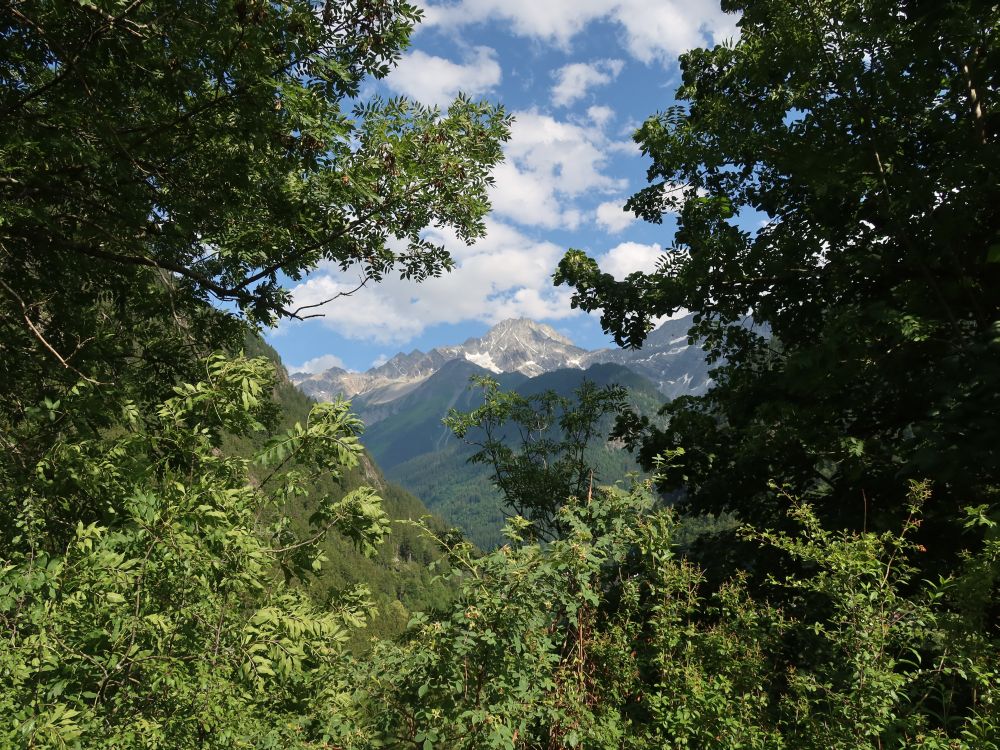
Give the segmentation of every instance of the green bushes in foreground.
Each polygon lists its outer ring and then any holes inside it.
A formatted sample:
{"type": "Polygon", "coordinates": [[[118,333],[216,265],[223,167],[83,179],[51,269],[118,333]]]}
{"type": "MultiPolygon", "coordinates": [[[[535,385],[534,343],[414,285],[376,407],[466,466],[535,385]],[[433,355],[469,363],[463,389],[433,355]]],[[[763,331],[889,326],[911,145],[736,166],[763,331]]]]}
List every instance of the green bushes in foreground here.
{"type": "MultiPolygon", "coordinates": [[[[984,627],[983,614],[992,606],[983,584],[996,577],[1000,545],[995,537],[978,554],[968,556],[966,571],[943,581],[921,581],[915,563],[921,548],[910,540],[928,489],[913,487],[914,514],[898,534],[853,534],[825,531],[808,505],[795,505],[792,515],[800,530],[795,534],[743,531],[746,537],[777,548],[800,573],[771,581],[764,592],[752,595],[744,576],[735,577],[716,591],[707,591],[701,571],[671,549],[677,519],[671,511],[657,508],[644,486],[627,493],[612,489],[562,510],[567,535],[547,546],[516,544],[517,526],[508,527],[515,543],[479,560],[462,544],[450,550],[455,572],[463,581],[463,597],[449,617],[439,621],[416,618],[405,643],[381,643],[363,669],[355,704],[366,716],[352,746],[479,748],[861,748],[865,747],[996,748],[1000,739],[999,640],[984,627]]],[[[969,523],[994,523],[971,515],[969,523]]]]}
{"type": "Polygon", "coordinates": [[[359,425],[344,403],[316,405],[306,425],[297,424],[250,459],[226,455],[217,448],[223,434],[262,430],[259,418],[268,412],[274,367],[264,359],[227,359],[218,355],[206,361],[206,381],[174,387],[174,395],[147,412],[129,403],[119,428],[87,434],[92,409],[101,407],[84,384],[70,390],[63,399],[32,411],[35,424],[21,425],[27,435],[53,424],[54,437],[13,506],[14,522],[0,549],[0,747],[176,748],[195,747],[309,747],[303,731],[311,716],[330,700],[345,673],[340,661],[352,629],[362,625],[367,607],[363,590],[348,591],[325,610],[285,582],[322,568],[321,539],[334,528],[369,552],[389,528],[378,499],[368,487],[340,497],[313,497],[313,529],[296,535],[286,516],[272,512],[313,485],[313,475],[335,473],[354,464],[362,449],[356,435],[359,425]]]}
{"type": "MultiPolygon", "coordinates": [[[[25,493],[0,571],[0,703],[2,747],[551,748],[996,748],[1000,742],[999,644],[991,614],[991,591],[1000,566],[1000,540],[986,507],[970,511],[965,524],[985,527],[987,542],[966,556],[963,569],[944,580],[922,581],[917,564],[922,550],[911,538],[931,489],[914,485],[911,517],[897,533],[847,533],[824,530],[808,505],[793,504],[796,533],[743,530],[744,537],[778,550],[793,573],[754,587],[741,575],[710,591],[698,566],[674,553],[675,515],[656,505],[646,488],[600,490],[559,510],[564,535],[548,544],[529,543],[528,522],[516,516],[508,526],[509,545],[481,558],[468,543],[441,537],[460,596],[443,616],[415,616],[402,641],[379,641],[365,656],[352,656],[344,644],[369,611],[363,590],[347,592],[325,610],[285,581],[306,580],[323,564],[317,541],[334,529],[368,550],[387,530],[375,495],[363,489],[335,502],[315,497],[315,533],[295,535],[284,521],[266,522],[267,508],[299,490],[308,474],[283,471],[293,463],[334,472],[357,456],[355,426],[343,405],[316,406],[306,426],[297,426],[253,459],[227,457],[215,447],[220,431],[251,430],[265,405],[272,367],[263,360],[208,360],[206,382],[181,386],[151,413],[131,411],[120,431],[54,442],[25,493]],[[68,513],[85,497],[104,499],[93,519],[60,526],[60,512],[68,513]],[[283,469],[271,479],[247,481],[254,461],[283,469]]],[[[84,387],[33,414],[68,429],[91,406],[84,387]]]]}

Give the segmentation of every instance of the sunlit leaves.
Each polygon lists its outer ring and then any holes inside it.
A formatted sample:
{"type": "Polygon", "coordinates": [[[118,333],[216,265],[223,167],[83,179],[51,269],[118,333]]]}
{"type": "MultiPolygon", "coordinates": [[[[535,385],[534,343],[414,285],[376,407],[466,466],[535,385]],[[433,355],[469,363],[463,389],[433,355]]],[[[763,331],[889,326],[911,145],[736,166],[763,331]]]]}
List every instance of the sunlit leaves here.
{"type": "MultiPolygon", "coordinates": [[[[454,434],[477,448],[468,461],[491,466],[493,483],[501,490],[508,511],[532,524],[530,535],[543,539],[557,537],[564,528],[559,516],[560,508],[571,498],[582,498],[593,492],[594,482],[601,482],[585,458],[586,449],[604,439],[602,421],[608,415],[621,414],[627,410],[626,389],[616,385],[600,388],[586,379],[575,391],[571,399],[550,391],[526,396],[513,391],[501,391],[498,382],[486,376],[472,378],[472,385],[483,389],[484,404],[467,414],[451,409],[443,422],[454,434]]],[[[529,530],[529,525],[518,525],[512,532],[519,534],[529,530]]]]}
{"type": "MultiPolygon", "coordinates": [[[[570,502],[563,510],[567,535],[549,544],[506,547],[481,558],[466,552],[454,567],[464,589],[460,600],[439,618],[413,617],[409,638],[401,644],[381,644],[372,652],[358,696],[372,737],[390,748],[425,744],[470,749],[488,747],[697,748],[727,750],[794,748],[852,750],[860,747],[993,748],[997,747],[997,639],[977,636],[973,620],[954,616],[955,593],[998,571],[995,551],[975,555],[977,566],[951,581],[918,581],[915,572],[923,549],[914,540],[929,487],[912,487],[913,515],[903,528],[887,534],[836,532],[824,528],[809,505],[793,502],[794,532],[745,532],[756,540],[808,564],[804,572],[772,581],[754,595],[744,573],[712,588],[700,568],[673,549],[678,517],[656,506],[645,490],[597,492],[588,502],[570,502]],[[974,707],[947,686],[974,685],[974,707]]],[[[967,607],[981,614],[990,606],[980,598],[967,607]]]]}
{"type": "MultiPolygon", "coordinates": [[[[450,262],[447,251],[420,243],[419,232],[430,225],[450,226],[465,240],[481,235],[490,170],[501,158],[499,143],[508,136],[508,120],[498,107],[462,100],[444,114],[404,101],[368,101],[349,113],[366,76],[383,77],[398,59],[420,14],[416,7],[400,0],[316,4],[294,0],[283,3],[240,2],[178,10],[168,3],[112,4],[114,12],[40,3],[21,3],[0,48],[11,72],[0,95],[7,117],[4,184],[9,210],[0,231],[13,261],[28,264],[37,246],[86,272],[136,266],[179,275],[187,292],[232,301],[259,321],[294,312],[277,273],[295,279],[322,260],[359,267],[362,276],[378,280],[396,266],[405,277],[418,279],[441,272],[450,262]],[[392,250],[395,238],[408,241],[405,251],[392,250]]],[[[18,284],[24,304],[39,302],[33,284],[18,284]]]]}
{"type": "MultiPolygon", "coordinates": [[[[259,429],[258,416],[267,410],[274,369],[267,361],[213,356],[204,362],[206,381],[175,386],[174,394],[148,415],[134,408],[128,429],[56,442],[41,462],[35,485],[24,489],[62,512],[37,524],[27,506],[16,522],[24,530],[5,549],[0,585],[0,617],[10,634],[0,649],[0,666],[6,677],[0,700],[11,720],[10,743],[46,746],[80,743],[90,747],[192,746],[207,730],[225,747],[227,738],[260,738],[276,731],[284,746],[308,740],[297,734],[317,697],[329,688],[351,629],[363,625],[370,605],[359,591],[320,611],[302,590],[291,590],[275,576],[278,569],[304,578],[326,533],[336,530],[370,552],[388,530],[387,518],[374,491],[363,487],[340,499],[317,497],[314,528],[299,537],[276,512],[300,476],[279,471],[261,485],[251,473],[259,463],[219,453],[219,431],[244,432],[259,429]],[[70,510],[80,518],[69,528],[62,527],[70,510]]],[[[306,427],[298,427],[287,458],[323,471],[355,458],[358,424],[342,404],[316,408],[306,427]]],[[[58,405],[65,423],[85,417],[71,398],[58,405]]]]}

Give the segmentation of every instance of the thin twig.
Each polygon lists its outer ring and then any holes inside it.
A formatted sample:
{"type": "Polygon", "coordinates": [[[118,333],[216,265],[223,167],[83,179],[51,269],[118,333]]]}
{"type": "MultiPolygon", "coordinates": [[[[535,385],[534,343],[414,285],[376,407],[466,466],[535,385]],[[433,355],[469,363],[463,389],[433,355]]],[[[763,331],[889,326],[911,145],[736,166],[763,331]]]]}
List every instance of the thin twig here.
{"type": "Polygon", "coordinates": [[[316,303],[301,306],[293,311],[285,311],[290,318],[304,320],[317,317],[324,317],[326,313],[319,313],[302,316],[300,315],[301,311],[320,307],[336,300],[342,297],[349,297],[361,290],[370,281],[370,277],[364,277],[357,286],[348,291],[342,291],[327,299],[316,303]]]}
{"type": "Polygon", "coordinates": [[[86,375],[76,368],[71,365],[46,339],[42,333],[38,328],[31,320],[28,314],[29,308],[16,291],[9,286],[3,279],[0,279],[0,283],[16,300],[22,308],[22,318],[29,330],[33,335],[65,368],[70,370],[85,380],[95,385],[101,385],[101,382],[86,375]]]}

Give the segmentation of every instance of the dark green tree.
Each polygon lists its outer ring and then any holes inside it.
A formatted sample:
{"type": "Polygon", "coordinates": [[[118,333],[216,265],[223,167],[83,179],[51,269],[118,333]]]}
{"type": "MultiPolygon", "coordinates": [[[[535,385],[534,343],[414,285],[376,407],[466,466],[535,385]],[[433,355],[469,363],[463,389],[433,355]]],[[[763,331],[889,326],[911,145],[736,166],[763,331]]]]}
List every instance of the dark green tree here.
{"type": "MultiPolygon", "coordinates": [[[[704,342],[709,357],[719,363],[713,388],[705,397],[681,399],[665,407],[670,426],[634,434],[646,462],[665,449],[684,447],[685,455],[665,471],[665,486],[685,489],[688,504],[698,510],[738,509],[746,518],[777,522],[785,504],[767,482],[773,478],[812,498],[823,519],[860,528],[891,528],[905,512],[906,480],[928,478],[935,483],[935,500],[927,510],[927,526],[941,531],[940,519],[957,516],[960,505],[993,502],[1000,477],[1000,114],[996,104],[1000,82],[1000,5],[977,0],[802,0],[730,0],[722,6],[741,15],[739,40],[684,54],[677,105],[648,119],[634,136],[651,163],[647,185],[626,206],[654,224],[668,212],[678,212],[678,230],[657,271],[617,282],[580,251],[567,253],[555,278],[575,288],[574,305],[602,312],[602,323],[622,346],[640,347],[654,317],[686,308],[696,313],[690,336],[704,342]]],[[[949,555],[958,549],[945,536],[926,534],[932,555],[949,555]]]]}
{"type": "MultiPolygon", "coordinates": [[[[399,56],[420,13],[407,2],[379,0],[203,3],[115,2],[21,2],[0,8],[0,383],[0,481],[13,487],[33,474],[37,463],[67,425],[86,433],[118,424],[124,404],[160,404],[175,383],[204,380],[204,357],[220,349],[239,351],[245,338],[239,314],[254,324],[311,312],[293,309],[285,285],[325,260],[357,271],[358,284],[377,281],[393,270],[417,281],[450,268],[448,251],[422,239],[421,230],[431,224],[451,226],[463,240],[482,233],[490,169],[498,160],[508,121],[496,107],[459,99],[444,113],[399,99],[354,105],[363,80],[385,76],[399,56]],[[86,419],[65,420],[41,430],[27,412],[44,399],[58,401],[80,381],[94,387],[86,419]]],[[[0,537],[8,534],[19,505],[0,506],[0,537]]]]}
{"type": "Polygon", "coordinates": [[[322,540],[333,531],[370,554],[387,529],[387,518],[372,488],[334,493],[331,482],[357,462],[359,424],[343,403],[319,405],[261,450],[261,433],[276,422],[273,366],[263,360],[238,357],[248,326],[311,313],[294,307],[286,286],[323,261],[356,271],[359,286],[394,273],[417,280],[449,270],[450,254],[420,236],[428,225],[448,226],[464,241],[482,234],[490,169],[500,158],[508,120],[496,106],[459,99],[444,113],[402,99],[358,101],[363,80],[387,75],[405,47],[420,11],[402,0],[166,2],[29,0],[0,6],[0,499],[0,745],[7,747],[324,747],[317,717],[345,696],[344,645],[371,605],[365,592],[336,592],[324,610],[289,583],[324,565],[322,540]],[[310,508],[309,524],[294,523],[285,511],[293,504],[310,508]],[[229,442],[244,438],[246,451],[226,451],[229,442]]]}
{"type": "Polygon", "coordinates": [[[468,544],[448,545],[462,595],[444,618],[414,617],[406,641],[379,643],[361,669],[356,700],[366,712],[339,743],[346,748],[584,748],[605,750],[679,748],[706,750],[849,750],[887,748],[994,750],[1000,746],[1000,642],[981,627],[983,576],[996,574],[1000,548],[995,536],[958,577],[944,583],[923,580],[918,563],[922,554],[914,539],[927,486],[913,488],[914,515],[899,530],[881,533],[824,530],[810,507],[790,500],[792,534],[744,530],[748,536],[797,560],[810,572],[768,581],[765,591],[786,601],[781,608],[751,594],[742,573],[712,591],[701,568],[672,549],[677,517],[640,486],[628,494],[617,488],[567,502],[562,515],[566,534],[550,543],[508,546],[478,557],[468,544]],[[964,600],[968,608],[964,617],[955,617],[954,605],[964,600]]]}

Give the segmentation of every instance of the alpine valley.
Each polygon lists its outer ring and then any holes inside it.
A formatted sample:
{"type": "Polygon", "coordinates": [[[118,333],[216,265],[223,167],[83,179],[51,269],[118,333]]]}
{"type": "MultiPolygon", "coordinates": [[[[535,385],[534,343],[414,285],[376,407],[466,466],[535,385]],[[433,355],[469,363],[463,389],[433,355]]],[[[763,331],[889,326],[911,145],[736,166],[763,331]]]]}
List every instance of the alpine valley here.
{"type": "MultiPolygon", "coordinates": [[[[702,349],[690,343],[686,334],[692,323],[690,316],[665,322],[650,334],[642,350],[601,349],[593,351],[581,348],[549,326],[526,319],[505,320],[480,337],[467,339],[463,344],[398,354],[379,366],[362,373],[333,368],[317,374],[293,373],[291,379],[303,393],[319,401],[350,398],[353,410],[367,424],[363,442],[387,477],[421,498],[431,510],[459,528],[479,547],[488,549],[502,542],[500,531],[503,519],[498,490],[491,484],[487,468],[466,462],[474,449],[455,438],[441,422],[451,408],[466,412],[482,404],[482,394],[470,386],[470,377],[491,374],[503,388],[528,395],[549,390],[568,397],[586,379],[600,386],[618,383],[627,388],[632,409],[651,417],[666,399],[704,393],[712,382],[702,349]]],[[[592,447],[589,458],[601,483],[612,484],[638,469],[630,454],[613,441],[592,447]]]]}

